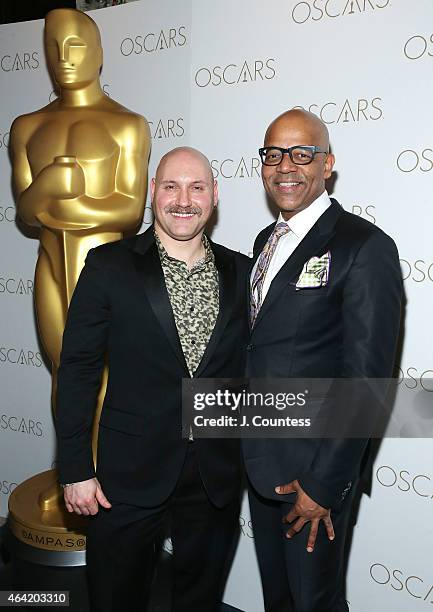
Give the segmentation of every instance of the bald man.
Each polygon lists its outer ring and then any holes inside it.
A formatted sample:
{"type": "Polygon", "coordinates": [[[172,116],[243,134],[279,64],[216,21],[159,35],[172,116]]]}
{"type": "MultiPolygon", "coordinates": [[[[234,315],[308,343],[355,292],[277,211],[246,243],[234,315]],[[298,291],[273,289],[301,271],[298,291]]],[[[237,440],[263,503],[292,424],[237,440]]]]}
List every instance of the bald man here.
{"type": "MultiPolygon", "coordinates": [[[[256,238],[250,282],[250,337],[247,354],[247,373],[250,377],[289,378],[389,378],[392,374],[399,326],[402,283],[397,249],[391,238],[373,224],[345,211],[325,190],[325,180],[332,175],[334,156],[330,153],[327,127],[314,115],[297,108],[284,113],[273,121],[267,129],[263,147],[259,150],[262,162],[262,179],[266,192],[279,210],[278,220],[263,230],[256,238]]],[[[367,441],[363,439],[256,439],[244,440],[243,447],[249,482],[249,494],[257,554],[261,573],[266,612],[346,612],[348,607],[344,597],[344,545],[353,495],[367,441]]]]}
{"type": "Polygon", "coordinates": [[[197,150],[181,147],[163,156],[151,185],[154,225],[143,234],[91,250],[73,296],[64,335],[58,386],[58,437],[59,477],[64,486],[65,503],[68,511],[91,516],[86,545],[92,612],[144,612],[155,563],[156,544],[167,518],[170,522],[173,551],[173,612],[215,612],[222,592],[224,569],[238,526],[240,475],[240,450],[237,440],[194,440],[187,434],[182,436],[181,411],[182,377],[242,377],[247,334],[245,286],[249,259],[211,241],[203,232],[218,203],[218,190],[207,158],[197,150]],[[106,354],[110,373],[99,428],[98,460],[96,474],[91,457],[91,423],[106,354]]]}

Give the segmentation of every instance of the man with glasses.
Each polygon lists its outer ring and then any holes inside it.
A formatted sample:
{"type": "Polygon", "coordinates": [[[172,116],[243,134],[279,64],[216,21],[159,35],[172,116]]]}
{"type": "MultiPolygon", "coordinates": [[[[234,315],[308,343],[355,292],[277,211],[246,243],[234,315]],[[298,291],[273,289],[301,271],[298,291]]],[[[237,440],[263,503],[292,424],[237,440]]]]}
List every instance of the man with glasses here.
{"type": "MultiPolygon", "coordinates": [[[[262,179],[266,192],[280,211],[278,219],[257,236],[254,246],[254,261],[250,277],[250,316],[251,334],[247,352],[247,375],[253,378],[386,378],[391,377],[399,328],[402,285],[398,254],[393,240],[373,224],[344,210],[326,191],[325,182],[331,175],[335,159],[330,151],[327,127],[315,115],[295,108],[276,118],[267,129],[264,145],[259,151],[262,162],[262,179]]],[[[246,439],[243,444],[257,554],[261,573],[266,611],[325,612],[346,612],[348,607],[344,597],[344,544],[355,487],[368,441],[364,439],[280,439],[246,439]]]]}

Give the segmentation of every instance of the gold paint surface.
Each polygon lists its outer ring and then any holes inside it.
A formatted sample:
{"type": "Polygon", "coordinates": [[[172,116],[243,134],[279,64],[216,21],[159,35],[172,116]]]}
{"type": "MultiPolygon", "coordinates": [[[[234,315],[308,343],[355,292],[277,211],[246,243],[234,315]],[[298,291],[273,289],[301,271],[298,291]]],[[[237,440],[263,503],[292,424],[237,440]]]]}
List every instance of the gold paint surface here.
{"type": "MultiPolygon", "coordinates": [[[[16,118],[11,128],[10,143],[13,172],[13,182],[18,214],[25,224],[40,228],[40,247],[35,274],[35,303],[40,339],[52,365],[52,405],[55,412],[56,384],[63,332],[69,303],[89,249],[121,238],[125,232],[132,233],[138,229],[143,217],[147,184],[147,169],[150,147],[150,135],[148,123],[143,117],[130,111],[106,95],[102,90],[99,78],[103,54],[99,31],[95,22],[86,14],[74,9],[54,9],[45,18],[44,42],[48,67],[59,91],[58,99],[38,110],[16,118]]],[[[54,478],[46,490],[40,489],[35,499],[41,513],[48,512],[53,522],[62,517],[63,499],[54,478]]],[[[106,386],[107,372],[105,368],[96,410],[92,438],[92,447],[96,458],[97,430],[106,386]]],[[[10,500],[11,513],[18,526],[18,509],[23,510],[18,486],[10,500]]]]}
{"type": "Polygon", "coordinates": [[[8,523],[10,529],[17,539],[29,545],[42,549],[63,552],[85,550],[86,542],[85,532],[88,520],[84,517],[68,513],[62,501],[54,508],[47,512],[41,512],[38,502],[38,497],[41,491],[47,490],[57,482],[57,476],[55,470],[50,470],[34,476],[20,484],[11,494],[9,501],[9,514],[8,523]]]}

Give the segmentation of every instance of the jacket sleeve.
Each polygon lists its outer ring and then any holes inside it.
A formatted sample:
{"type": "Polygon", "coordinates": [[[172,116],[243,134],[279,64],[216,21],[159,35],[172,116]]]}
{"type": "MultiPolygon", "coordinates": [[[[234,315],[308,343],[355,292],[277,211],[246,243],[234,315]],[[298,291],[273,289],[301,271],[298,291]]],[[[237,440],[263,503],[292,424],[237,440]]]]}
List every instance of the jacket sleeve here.
{"type": "Polygon", "coordinates": [[[106,270],[99,264],[96,251],[90,250],[71,300],[64,332],[60,364],[58,372],[56,408],[56,425],[58,448],[58,467],[59,481],[63,483],[79,482],[95,476],[92,454],[92,423],[101,381],[110,321],[110,307],[107,293],[106,270]]]}
{"type": "MultiPolygon", "coordinates": [[[[392,239],[382,232],[375,232],[368,237],[359,250],[348,273],[343,291],[342,315],[343,319],[343,342],[340,378],[381,379],[392,377],[396,347],[399,331],[402,294],[402,279],[397,248],[392,239]]],[[[361,460],[368,443],[368,439],[342,438],[323,438],[310,469],[300,479],[301,486],[314,500],[324,507],[335,508],[342,502],[358,473],[361,460]]],[[[362,409],[363,398],[361,394],[352,400],[360,405],[351,408],[352,414],[362,409]]]]}

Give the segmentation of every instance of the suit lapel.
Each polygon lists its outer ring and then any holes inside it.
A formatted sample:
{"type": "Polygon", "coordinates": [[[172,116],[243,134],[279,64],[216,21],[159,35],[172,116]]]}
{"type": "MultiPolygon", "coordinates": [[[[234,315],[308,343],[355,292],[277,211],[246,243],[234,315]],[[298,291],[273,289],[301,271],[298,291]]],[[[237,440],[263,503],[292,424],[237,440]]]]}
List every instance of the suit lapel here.
{"type": "Polygon", "coordinates": [[[158,249],[154,237],[153,228],[149,228],[145,233],[138,236],[132,246],[136,255],[135,257],[136,269],[139,276],[142,287],[154,313],[175,354],[183,368],[185,369],[189,376],[188,368],[183,353],[170,301],[166,287],[165,280],[159,256],[158,249]]]}
{"type": "Polygon", "coordinates": [[[299,275],[305,262],[313,256],[319,253],[329,241],[334,233],[337,220],[342,211],[341,206],[333,199],[332,204],[323,214],[307,234],[281,268],[273,280],[257,316],[254,328],[256,327],[283,290],[287,285],[295,280],[299,275]]]}
{"type": "Polygon", "coordinates": [[[194,375],[196,377],[201,376],[208,364],[221,338],[223,332],[230,318],[235,303],[236,295],[236,270],[234,257],[228,253],[218,245],[211,243],[211,247],[215,257],[215,264],[218,272],[219,288],[219,311],[213,331],[200,363],[194,375]]]}

